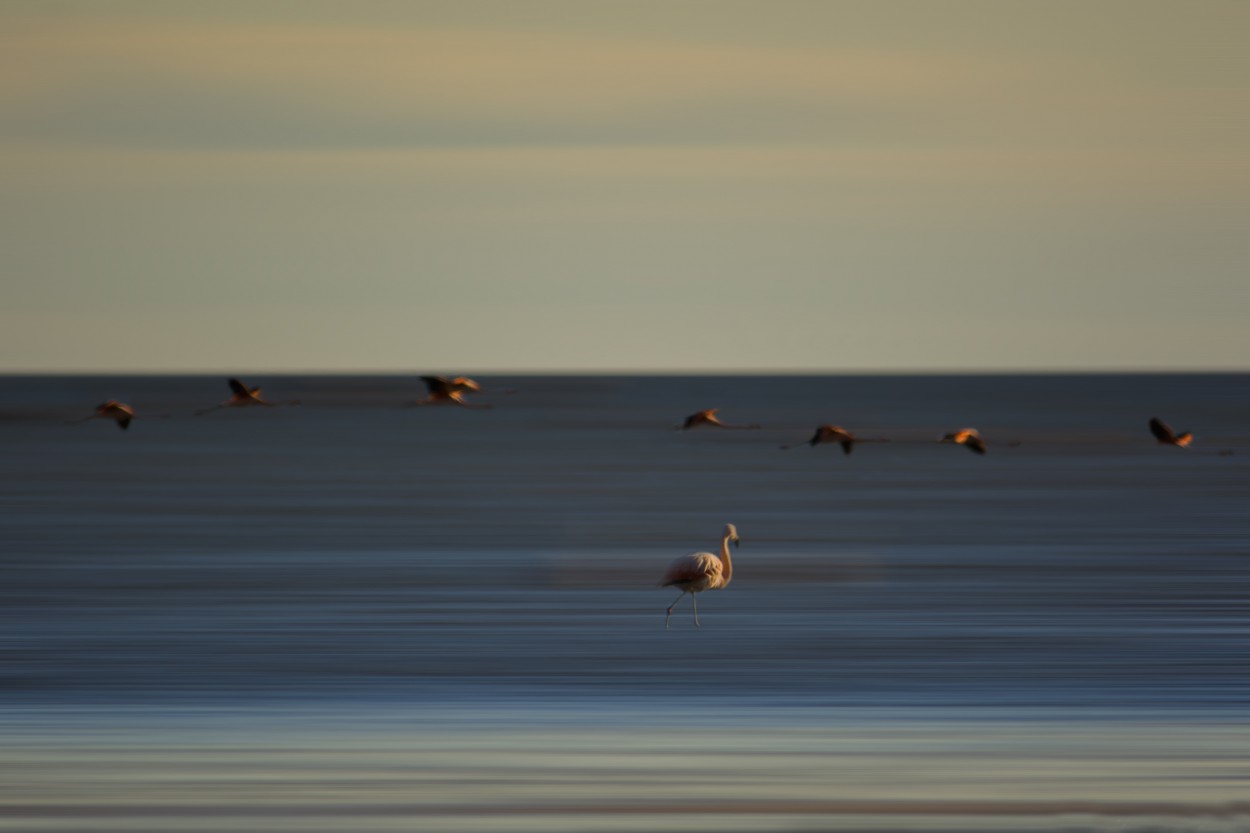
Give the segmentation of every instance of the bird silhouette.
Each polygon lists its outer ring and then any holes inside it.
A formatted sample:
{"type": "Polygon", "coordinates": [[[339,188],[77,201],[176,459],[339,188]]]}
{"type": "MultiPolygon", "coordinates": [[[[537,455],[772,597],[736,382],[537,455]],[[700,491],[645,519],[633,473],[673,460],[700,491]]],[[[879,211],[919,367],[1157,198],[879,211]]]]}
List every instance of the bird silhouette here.
{"type": "Polygon", "coordinates": [[[716,415],[720,408],[712,408],[698,411],[686,417],[682,425],[674,426],[680,430],[686,430],[702,426],[743,430],[753,430],[761,428],[758,424],[740,425],[722,423],[716,415]]]}
{"type": "Polygon", "coordinates": [[[1151,418],[1149,422],[1149,429],[1159,443],[1182,448],[1188,447],[1193,439],[1192,433],[1188,432],[1176,433],[1165,423],[1157,418],[1151,418]]]}
{"type": "Polygon", "coordinates": [[[109,400],[95,407],[94,413],[82,419],[73,421],[68,424],[77,424],[98,418],[113,419],[121,430],[127,430],[135,415],[134,411],[130,406],[114,400],[109,400]]]}
{"type": "Polygon", "coordinates": [[[945,434],[940,442],[947,443],[953,443],[963,445],[971,451],[980,455],[984,455],[987,449],[984,441],[976,430],[972,428],[965,428],[954,432],[945,434]]]}
{"type": "MultiPolygon", "coordinates": [[[[838,443],[846,455],[850,455],[856,445],[869,442],[876,443],[890,442],[888,438],[878,437],[866,438],[857,436],[839,426],[831,424],[825,424],[817,427],[811,438],[807,441],[808,445],[813,447],[825,443],[838,443]]],[[[792,445],[781,445],[780,449],[791,449],[792,445]]]]}
{"type": "MultiPolygon", "coordinates": [[[[830,424],[826,424],[817,427],[813,435],[806,443],[813,448],[821,443],[838,442],[846,455],[851,454],[855,445],[859,440],[854,435],[838,426],[830,424]]],[[[781,445],[780,449],[791,449],[792,445],[781,445]]]]}
{"type": "Polygon", "coordinates": [[[473,379],[463,376],[458,376],[450,378],[439,375],[426,375],[420,377],[428,389],[428,394],[425,399],[410,403],[415,406],[446,404],[453,404],[470,408],[490,408],[490,405],[470,404],[464,400],[464,393],[476,392],[480,391],[480,385],[473,379]]]}
{"type": "Polygon", "coordinates": [[[686,594],[690,594],[693,608],[694,626],[699,627],[695,594],[707,590],[724,589],[732,579],[732,564],[729,551],[729,542],[739,545],[739,537],[734,524],[726,524],[722,533],[719,557],[709,552],[699,552],[677,558],[670,565],[659,586],[678,586],[681,592],[675,601],[667,608],[665,626],[666,631],[674,608],[686,594]]]}
{"type": "MultiPolygon", "coordinates": [[[[261,398],[261,389],[257,387],[249,387],[236,378],[229,378],[227,383],[231,392],[230,398],[216,405],[197,411],[195,415],[203,415],[222,408],[256,406],[275,407],[275,404],[261,398]]],[[[298,400],[291,400],[284,404],[295,405],[299,404],[298,400]]]]}

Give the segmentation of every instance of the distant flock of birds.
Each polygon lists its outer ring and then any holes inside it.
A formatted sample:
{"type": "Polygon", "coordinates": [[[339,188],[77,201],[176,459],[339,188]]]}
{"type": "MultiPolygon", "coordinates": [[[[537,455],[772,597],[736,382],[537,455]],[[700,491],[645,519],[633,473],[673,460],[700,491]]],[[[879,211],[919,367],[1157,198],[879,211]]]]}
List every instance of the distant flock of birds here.
{"type": "MultiPolygon", "coordinates": [[[[438,404],[453,404],[473,408],[490,408],[490,405],[469,404],[463,398],[465,393],[480,391],[480,385],[468,377],[421,376],[428,389],[427,398],[407,404],[414,406],[438,404]]],[[[262,398],[260,387],[249,387],[236,378],[229,378],[227,383],[231,393],[230,399],[195,412],[197,416],[224,408],[253,406],[274,407],[278,405],[300,405],[299,400],[292,400],[282,403],[273,403],[262,398]]],[[[69,424],[75,424],[99,418],[112,420],[123,430],[127,429],[137,414],[131,406],[115,400],[109,400],[95,407],[93,413],[69,424]]]]}
{"type": "MultiPolygon", "coordinates": [[[[700,591],[724,589],[732,579],[732,562],[729,549],[730,542],[737,546],[740,540],[736,527],[727,523],[722,532],[719,554],[698,552],[675,559],[663,576],[659,586],[679,588],[679,596],[666,610],[665,628],[668,629],[673,610],[686,595],[690,595],[694,626],[699,627],[696,596],[700,591]]],[[[430,375],[420,377],[429,390],[426,398],[406,404],[413,406],[434,405],[453,405],[469,408],[491,408],[489,404],[468,403],[465,394],[480,392],[481,388],[477,382],[465,376],[450,377],[430,375]]],[[[231,394],[228,400],[195,412],[197,416],[224,408],[258,406],[299,405],[298,399],[276,404],[262,399],[260,388],[247,386],[235,377],[227,381],[231,394]]],[[[839,425],[825,424],[817,427],[807,444],[814,447],[825,443],[837,443],[846,455],[851,454],[857,444],[868,442],[889,442],[887,438],[859,438],[839,425]]],[[[705,427],[734,430],[750,430],[762,428],[757,424],[737,425],[723,422],[717,417],[718,409],[712,408],[692,413],[676,428],[683,430],[705,427]]],[[[92,414],[71,424],[99,418],[112,420],[125,431],[136,416],[132,407],[115,400],[109,400],[97,406],[92,414]]],[[[1176,432],[1159,418],[1151,418],[1148,423],[1150,432],[1160,444],[1181,448],[1189,447],[1194,437],[1191,432],[1176,432]]],[[[961,445],[977,455],[984,455],[987,451],[986,443],[975,428],[964,428],[945,434],[939,442],[961,445]]],[[[1221,455],[1232,455],[1232,451],[1222,451],[1221,455]]]]}
{"type": "MultiPolygon", "coordinates": [[[[813,447],[825,443],[837,443],[846,455],[850,455],[857,444],[868,442],[889,442],[889,438],[860,438],[838,425],[825,424],[817,427],[807,444],[813,447]]],[[[705,426],[724,429],[743,430],[761,429],[759,424],[738,425],[722,422],[716,415],[719,409],[703,409],[688,416],[678,428],[684,430],[705,426]]],[[[1151,433],[1160,444],[1184,448],[1191,444],[1193,437],[1191,432],[1176,432],[1160,419],[1152,417],[1148,424],[1151,433]]],[[[975,428],[964,428],[945,434],[938,442],[961,445],[980,456],[987,453],[986,443],[975,428]]],[[[1006,444],[1010,447],[1020,446],[1019,440],[1006,444]]],[[[1231,451],[1219,452],[1225,455],[1232,455],[1231,451]]],[[[781,449],[790,449],[790,445],[782,445],[781,449]]]]}

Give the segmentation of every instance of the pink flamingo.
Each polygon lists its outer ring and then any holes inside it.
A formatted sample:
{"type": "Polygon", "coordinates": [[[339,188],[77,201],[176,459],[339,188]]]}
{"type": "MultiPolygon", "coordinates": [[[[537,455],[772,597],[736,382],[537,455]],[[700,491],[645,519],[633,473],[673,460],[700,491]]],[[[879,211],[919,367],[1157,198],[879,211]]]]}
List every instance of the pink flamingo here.
{"type": "Polygon", "coordinates": [[[708,552],[699,552],[677,558],[672,562],[661,581],[660,586],[678,586],[681,592],[677,599],[667,608],[665,626],[667,631],[673,610],[687,593],[691,595],[695,627],[699,627],[695,594],[707,590],[724,589],[732,579],[732,566],[729,550],[730,540],[737,546],[740,540],[734,524],[726,524],[723,530],[719,557],[708,552]]]}
{"type": "Polygon", "coordinates": [[[1157,418],[1152,418],[1149,422],[1150,430],[1160,444],[1165,444],[1183,448],[1189,446],[1193,439],[1192,433],[1186,432],[1177,434],[1165,423],[1157,418]]]}
{"type": "MultiPolygon", "coordinates": [[[[883,439],[861,439],[839,426],[831,424],[826,424],[817,427],[813,435],[808,441],[808,445],[813,447],[825,443],[839,443],[845,455],[850,455],[858,442],[883,442],[883,439]]],[[[781,445],[780,449],[790,449],[791,445],[781,445]]]]}
{"type": "MultiPolygon", "coordinates": [[[[202,415],[221,408],[254,406],[275,407],[274,403],[268,402],[260,397],[261,389],[257,387],[248,387],[236,378],[230,378],[227,383],[231,391],[231,398],[217,405],[197,411],[195,415],[202,415]]],[[[299,404],[296,400],[287,404],[299,404]]]]}
{"type": "Polygon", "coordinates": [[[978,454],[983,455],[986,453],[986,446],[984,441],[976,430],[972,428],[965,428],[955,432],[948,433],[942,438],[941,442],[946,443],[953,443],[963,445],[971,451],[978,454]]]}
{"type": "Polygon", "coordinates": [[[77,420],[69,424],[75,424],[98,418],[113,419],[121,429],[126,430],[135,415],[133,410],[130,406],[114,400],[109,400],[96,407],[93,414],[80,420],[77,420]]]}
{"type": "MultiPolygon", "coordinates": [[[[839,443],[845,455],[850,455],[857,444],[868,442],[877,443],[889,442],[888,438],[877,437],[869,438],[858,437],[840,426],[831,424],[825,424],[817,427],[813,435],[808,441],[808,445],[813,447],[826,443],[839,443]]],[[[791,445],[781,445],[780,449],[790,449],[791,445]]]]}
{"type": "Polygon", "coordinates": [[[458,376],[450,378],[444,376],[429,375],[420,377],[427,387],[429,392],[426,399],[417,401],[412,405],[454,404],[470,408],[489,408],[491,405],[471,405],[464,400],[464,393],[480,391],[480,385],[473,379],[463,376],[458,376]]]}
{"type": "Polygon", "coordinates": [[[701,410],[687,417],[682,425],[674,426],[680,430],[686,430],[697,427],[704,426],[741,430],[753,430],[761,428],[758,424],[744,425],[736,425],[723,423],[716,416],[718,408],[701,410]]]}

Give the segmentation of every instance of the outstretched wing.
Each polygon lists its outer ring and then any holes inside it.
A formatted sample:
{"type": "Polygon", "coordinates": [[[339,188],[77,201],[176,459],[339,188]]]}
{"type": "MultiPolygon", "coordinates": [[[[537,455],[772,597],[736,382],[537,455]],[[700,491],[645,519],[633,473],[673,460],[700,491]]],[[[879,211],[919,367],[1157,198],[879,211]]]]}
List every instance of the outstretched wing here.
{"type": "Polygon", "coordinates": [[[445,395],[451,392],[451,387],[450,380],[442,376],[420,376],[421,380],[426,384],[430,394],[441,394],[445,395]]]}
{"type": "Polygon", "coordinates": [[[1157,418],[1152,418],[1149,423],[1150,430],[1154,437],[1161,442],[1173,443],[1176,439],[1174,433],[1170,427],[1157,418]]]}
{"type": "Polygon", "coordinates": [[[248,397],[251,395],[251,391],[239,380],[236,378],[229,378],[228,383],[230,389],[235,396],[248,397]]]}

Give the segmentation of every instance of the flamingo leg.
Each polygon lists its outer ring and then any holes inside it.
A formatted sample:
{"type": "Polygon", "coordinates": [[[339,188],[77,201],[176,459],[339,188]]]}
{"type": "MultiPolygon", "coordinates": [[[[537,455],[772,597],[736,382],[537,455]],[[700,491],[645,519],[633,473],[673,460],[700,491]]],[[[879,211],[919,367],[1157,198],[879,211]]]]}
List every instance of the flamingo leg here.
{"type": "Polygon", "coordinates": [[[694,625],[697,629],[700,625],[697,613],[697,603],[695,594],[691,593],[692,604],[694,615],[694,625]]]}
{"type": "Polygon", "coordinates": [[[669,630],[669,622],[674,608],[679,603],[686,593],[687,592],[683,590],[672,604],[668,607],[666,612],[665,629],[669,630]]]}

